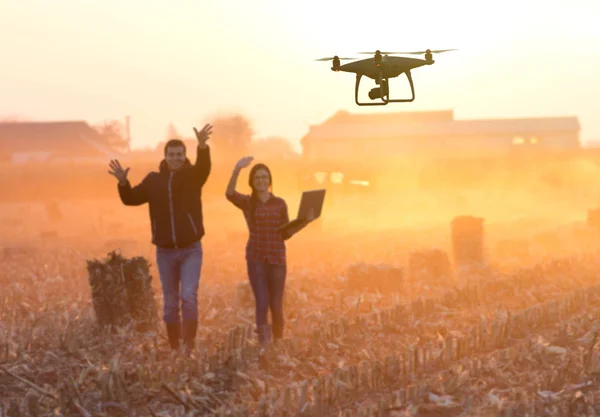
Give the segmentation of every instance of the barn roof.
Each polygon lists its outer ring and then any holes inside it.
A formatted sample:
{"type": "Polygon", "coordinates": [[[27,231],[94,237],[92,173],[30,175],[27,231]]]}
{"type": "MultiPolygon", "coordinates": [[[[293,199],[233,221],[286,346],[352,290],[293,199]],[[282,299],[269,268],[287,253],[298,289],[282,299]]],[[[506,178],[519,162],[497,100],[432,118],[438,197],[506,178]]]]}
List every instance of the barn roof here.
{"type": "Polygon", "coordinates": [[[14,152],[41,151],[64,151],[75,153],[83,151],[108,155],[117,153],[106,142],[101,135],[84,121],[51,121],[47,122],[0,122],[0,148],[14,152]]]}
{"type": "Polygon", "coordinates": [[[580,124],[577,117],[546,117],[540,118],[490,119],[437,121],[431,122],[413,122],[386,124],[360,123],[338,124],[324,124],[311,127],[309,132],[302,140],[359,139],[374,137],[399,137],[438,136],[455,136],[481,134],[507,134],[514,135],[541,134],[545,132],[574,132],[580,130],[580,124]]]}
{"type": "Polygon", "coordinates": [[[340,110],[322,123],[321,126],[326,125],[355,124],[390,124],[412,122],[430,122],[451,121],[455,119],[453,110],[416,111],[365,113],[351,113],[347,111],[340,110]]]}

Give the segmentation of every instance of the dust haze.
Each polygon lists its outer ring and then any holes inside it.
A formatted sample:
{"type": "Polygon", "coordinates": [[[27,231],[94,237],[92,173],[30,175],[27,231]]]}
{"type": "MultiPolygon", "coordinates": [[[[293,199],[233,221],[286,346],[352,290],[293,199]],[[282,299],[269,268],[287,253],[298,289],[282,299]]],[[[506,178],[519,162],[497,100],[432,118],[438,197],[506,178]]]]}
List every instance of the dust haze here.
{"type": "MultiPolygon", "coordinates": [[[[57,415],[109,407],[147,415],[147,409],[176,413],[184,410],[163,385],[178,393],[188,392],[185,403],[205,416],[221,407],[230,411],[244,403],[251,410],[280,407],[265,385],[291,391],[294,383],[310,383],[312,415],[335,416],[340,408],[358,413],[369,404],[384,401],[418,404],[423,401],[451,416],[467,402],[483,410],[496,410],[503,393],[489,387],[489,396],[469,396],[447,384],[477,384],[472,378],[490,378],[488,387],[510,383],[509,375],[479,375],[475,365],[461,381],[435,376],[453,360],[462,360],[482,350],[479,367],[495,352],[519,339],[543,353],[555,342],[543,344],[516,324],[510,337],[500,331],[492,343],[482,335],[472,343],[464,336],[488,322],[488,335],[494,333],[497,314],[509,314],[554,341],[557,335],[544,327],[556,317],[575,317],[585,298],[561,299],[571,290],[586,291],[595,281],[596,258],[579,258],[599,248],[598,223],[592,212],[599,205],[600,152],[575,146],[562,149],[520,145],[509,133],[501,150],[480,144],[459,150],[409,138],[402,147],[398,139],[365,136],[361,143],[338,136],[324,146],[303,138],[304,150],[296,151],[293,138],[256,138],[251,121],[243,115],[222,113],[213,116],[214,133],[210,140],[213,168],[202,196],[206,232],[199,300],[198,360],[193,366],[168,357],[163,328],[145,335],[126,330],[114,336],[96,332],[86,262],[117,251],[127,257],[146,256],[159,311],[163,303],[151,239],[147,206],[125,207],[119,200],[115,178],[107,174],[110,156],[79,154],[78,145],[55,138],[51,144],[32,139],[43,150],[2,139],[0,187],[0,243],[3,271],[0,275],[0,365],[7,369],[0,377],[0,391],[8,393],[3,409],[28,397],[50,397],[40,408],[57,415]],[[291,219],[296,215],[302,190],[327,188],[323,215],[287,243],[288,267],[285,302],[286,342],[273,358],[268,376],[248,353],[236,354],[253,345],[254,300],[248,284],[244,253],[248,233],[241,213],[225,199],[225,189],[235,162],[247,154],[268,165],[273,173],[273,193],[286,199],[291,219]],[[474,260],[474,268],[460,269],[451,222],[462,215],[482,218],[482,233],[475,232],[462,256],[474,260]],[[377,363],[385,361],[390,367],[423,348],[423,358],[397,370],[399,377],[377,377],[377,363]],[[346,381],[336,394],[327,393],[327,405],[320,403],[313,377],[346,381]],[[550,303],[541,316],[521,312],[537,303],[550,303]],[[360,363],[361,375],[369,368],[373,379],[364,385],[353,374],[360,363]],[[117,374],[123,378],[126,389],[115,388],[115,379],[117,374]],[[189,380],[178,379],[180,369],[189,369],[189,380]],[[43,157],[54,146],[60,158],[43,157]],[[383,380],[395,394],[384,395],[383,380]],[[457,351],[447,347],[455,336],[457,351]],[[553,259],[570,259],[557,267],[553,259]],[[64,382],[73,374],[78,382],[64,382]],[[39,365],[23,367],[29,360],[39,365]]],[[[135,186],[150,170],[157,170],[167,138],[180,138],[187,144],[188,156],[194,163],[195,149],[192,126],[165,126],[164,141],[149,149],[129,150],[127,121],[110,121],[91,127],[114,150],[135,186]]],[[[573,321],[569,330],[583,338],[590,327],[573,321]]],[[[247,169],[238,180],[238,191],[249,193],[247,169]]],[[[539,391],[558,391],[561,385],[537,381],[539,391]]],[[[286,405],[294,416],[305,406],[286,405]]],[[[535,371],[549,382],[547,369],[535,371]]],[[[574,376],[564,376],[575,385],[582,381],[574,376]]],[[[531,359],[518,372],[530,372],[531,359]]],[[[360,127],[377,129],[382,121],[360,127]]],[[[5,124],[32,122],[10,119],[5,124]]]]}
{"type": "MultiPolygon", "coordinates": [[[[405,253],[391,249],[399,245],[416,250],[416,245],[440,247],[450,252],[450,222],[455,216],[474,215],[485,219],[485,243],[492,262],[502,262],[502,258],[493,256],[494,245],[505,239],[526,239],[541,256],[577,251],[596,241],[595,229],[586,224],[589,209],[595,208],[600,199],[600,160],[596,151],[587,149],[562,151],[533,149],[517,154],[485,151],[462,153],[447,152],[424,145],[419,151],[390,158],[385,145],[374,139],[376,150],[366,155],[361,149],[353,150],[353,142],[343,143],[322,161],[307,158],[296,152],[285,138],[254,139],[250,121],[239,114],[216,120],[213,147],[214,168],[202,195],[208,231],[206,241],[232,246],[238,254],[245,243],[246,227],[238,211],[225,200],[224,191],[234,163],[242,155],[255,155],[256,160],[267,163],[274,172],[274,193],[287,199],[291,217],[295,216],[302,191],[313,188],[328,188],[323,216],[289,245],[289,250],[303,259],[317,255],[304,253],[303,246],[314,240],[332,242],[331,249],[338,248],[352,235],[357,235],[354,245],[360,245],[362,235],[374,236],[390,248],[394,258],[380,260],[398,262],[405,253]],[[568,232],[575,241],[560,239],[560,245],[541,235],[568,232]]],[[[33,162],[14,164],[7,159],[2,165],[2,245],[7,248],[20,244],[33,248],[69,244],[99,248],[114,239],[124,239],[149,248],[147,207],[125,207],[120,203],[114,179],[101,162],[33,162]]],[[[151,170],[157,170],[164,142],[151,149],[128,151],[121,159],[124,165],[131,167],[130,177],[133,184],[137,183],[151,170]]],[[[181,134],[171,125],[166,130],[166,137],[184,138],[188,147],[188,157],[194,159],[194,139],[181,134]]],[[[242,176],[239,185],[242,191],[249,192],[246,178],[242,176]]],[[[304,264],[292,258],[291,265],[304,264]]],[[[205,274],[203,282],[210,281],[210,274],[205,274]]]]}
{"type": "MultiPolygon", "coordinates": [[[[452,258],[451,221],[456,217],[466,215],[484,218],[483,244],[487,263],[491,265],[524,265],[557,255],[563,256],[598,247],[598,230],[588,223],[588,213],[599,204],[600,152],[584,148],[561,150],[532,147],[518,150],[515,144],[499,151],[480,148],[453,152],[427,143],[424,137],[418,147],[391,153],[394,141],[365,137],[363,143],[370,143],[369,152],[356,145],[356,141],[336,141],[315,158],[294,150],[290,140],[283,138],[256,138],[251,120],[240,114],[218,113],[211,119],[215,133],[211,142],[213,169],[202,196],[207,229],[205,271],[202,276],[202,286],[232,284],[246,281],[243,254],[247,234],[245,222],[238,210],[226,201],[224,193],[234,163],[241,156],[254,155],[257,161],[268,163],[273,172],[274,192],[287,200],[291,219],[295,216],[303,189],[326,188],[327,193],[323,216],[288,244],[291,274],[311,268],[328,269],[325,282],[342,273],[347,266],[357,261],[389,264],[406,268],[409,252],[422,249],[440,248],[452,258]],[[232,268],[232,273],[223,273],[223,268],[232,268]]],[[[11,160],[11,142],[3,141],[4,157],[0,184],[2,229],[1,245],[7,258],[20,251],[39,254],[75,249],[79,255],[71,260],[74,268],[84,268],[86,258],[101,256],[116,249],[153,258],[147,207],[125,207],[120,203],[114,178],[107,173],[108,158],[77,158],[77,150],[56,140],[65,158],[60,162],[30,159],[19,164],[11,160]]],[[[149,171],[158,169],[164,145],[169,138],[183,138],[193,163],[195,140],[187,129],[171,124],[165,128],[165,140],[153,148],[129,150],[127,122],[109,120],[92,127],[114,148],[121,151],[122,165],[130,167],[131,184],[137,184],[149,171]]],[[[369,116],[373,130],[395,118],[423,123],[418,112],[401,112],[396,116],[376,113],[369,116]]],[[[3,123],[27,123],[32,121],[17,117],[7,117],[3,123]]],[[[237,187],[244,192],[250,192],[243,174],[237,187]]],[[[346,113],[340,112],[330,118],[334,122],[346,113]]],[[[223,296],[232,288],[225,286],[223,296]]]]}
{"type": "MultiPolygon", "coordinates": [[[[598,231],[587,215],[599,204],[600,152],[582,148],[559,150],[533,146],[524,150],[510,144],[500,151],[486,149],[450,150],[427,144],[427,137],[411,150],[392,151],[398,140],[365,137],[362,143],[370,144],[368,153],[353,141],[338,140],[316,157],[297,152],[287,138],[256,138],[251,120],[240,114],[218,113],[211,119],[215,133],[211,141],[213,169],[202,196],[207,232],[205,241],[206,254],[201,287],[218,286],[219,296],[226,299],[236,284],[247,282],[243,256],[247,234],[246,225],[239,211],[225,200],[224,193],[234,163],[241,156],[254,155],[257,161],[267,163],[273,171],[273,192],[287,200],[291,219],[295,216],[303,189],[326,188],[327,192],[323,215],[288,244],[290,276],[311,270],[325,271],[323,284],[330,282],[356,262],[381,263],[407,268],[410,252],[435,248],[453,256],[451,221],[458,216],[475,216],[483,219],[482,245],[486,264],[498,268],[526,266],[554,256],[565,256],[598,247],[598,231]]],[[[107,173],[108,158],[77,158],[77,150],[58,141],[64,160],[14,162],[11,158],[11,141],[5,141],[0,185],[2,229],[0,242],[7,260],[14,254],[25,253],[33,260],[51,253],[77,251],[68,262],[84,276],[85,260],[118,250],[131,256],[140,255],[153,259],[154,249],[150,242],[147,207],[126,207],[120,203],[114,178],[107,173]]],[[[109,120],[92,127],[110,146],[122,152],[119,157],[124,166],[131,167],[130,180],[135,185],[151,170],[157,170],[166,141],[170,138],[182,138],[188,147],[188,157],[194,158],[195,140],[188,130],[171,124],[165,128],[165,140],[153,148],[129,150],[127,122],[109,120]]],[[[395,114],[368,115],[375,130],[395,117],[402,121],[423,122],[428,113],[403,112],[395,114]]],[[[250,192],[246,178],[242,175],[237,187],[243,192],[250,192]]],[[[25,118],[6,118],[5,123],[30,123],[25,118]]],[[[325,124],[349,116],[344,112],[338,112],[325,124]]]]}

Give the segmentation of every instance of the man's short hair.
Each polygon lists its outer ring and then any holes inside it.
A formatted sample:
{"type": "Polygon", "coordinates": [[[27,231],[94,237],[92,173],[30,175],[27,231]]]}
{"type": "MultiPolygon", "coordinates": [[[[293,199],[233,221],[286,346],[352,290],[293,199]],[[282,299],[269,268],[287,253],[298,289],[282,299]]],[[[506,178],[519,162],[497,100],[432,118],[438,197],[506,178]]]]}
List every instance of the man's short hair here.
{"type": "Polygon", "coordinates": [[[164,153],[166,156],[168,147],[183,147],[184,149],[184,154],[186,150],[186,147],[183,141],[179,139],[170,139],[166,144],[164,148],[164,153]]]}

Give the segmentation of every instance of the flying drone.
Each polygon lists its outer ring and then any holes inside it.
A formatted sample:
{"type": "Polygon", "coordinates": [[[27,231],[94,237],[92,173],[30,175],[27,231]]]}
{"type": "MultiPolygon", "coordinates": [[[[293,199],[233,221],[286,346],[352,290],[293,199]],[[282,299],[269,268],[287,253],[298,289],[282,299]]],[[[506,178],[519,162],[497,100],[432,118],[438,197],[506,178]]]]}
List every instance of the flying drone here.
{"type": "Polygon", "coordinates": [[[435,62],[432,57],[434,53],[439,53],[456,50],[455,49],[435,50],[428,49],[424,51],[408,52],[382,52],[378,50],[374,52],[361,52],[358,54],[363,54],[374,55],[374,57],[355,61],[344,65],[340,65],[341,60],[352,60],[357,58],[341,58],[338,56],[317,59],[316,61],[333,61],[332,71],[337,72],[341,71],[345,72],[356,73],[355,96],[355,103],[360,106],[379,105],[386,105],[393,102],[412,102],[415,98],[414,86],[411,74],[411,70],[427,65],[431,65],[435,62]],[[402,74],[405,74],[410,84],[412,95],[411,99],[390,99],[389,94],[389,79],[397,77],[402,74]],[[359,102],[358,96],[360,81],[363,76],[373,79],[378,87],[371,89],[368,95],[371,100],[381,99],[381,102],[359,102]],[[424,55],[425,59],[391,56],[389,55],[424,55]]]}

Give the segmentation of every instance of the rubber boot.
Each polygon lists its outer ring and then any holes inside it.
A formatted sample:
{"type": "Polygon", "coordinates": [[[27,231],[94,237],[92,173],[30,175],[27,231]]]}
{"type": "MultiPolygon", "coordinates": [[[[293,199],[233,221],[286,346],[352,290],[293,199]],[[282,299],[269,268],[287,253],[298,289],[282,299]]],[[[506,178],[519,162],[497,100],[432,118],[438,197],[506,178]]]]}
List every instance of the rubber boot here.
{"type": "Polygon", "coordinates": [[[184,346],[186,354],[192,353],[194,349],[194,343],[197,331],[198,323],[196,320],[183,320],[182,325],[183,336],[184,346]]]}
{"type": "Polygon", "coordinates": [[[284,326],[282,325],[278,325],[280,326],[273,326],[272,329],[272,337],[274,342],[283,339],[284,326]]]}
{"type": "Polygon", "coordinates": [[[166,323],[167,334],[168,336],[170,346],[172,350],[176,350],[179,348],[180,330],[180,324],[178,323],[166,323]]]}
{"type": "Polygon", "coordinates": [[[271,325],[264,325],[257,328],[257,333],[259,345],[259,365],[263,370],[268,371],[269,369],[269,363],[268,350],[271,340],[271,325]]]}
{"type": "Polygon", "coordinates": [[[260,347],[264,347],[270,344],[272,337],[272,329],[270,325],[269,325],[258,326],[257,331],[258,340],[260,347]]]}

